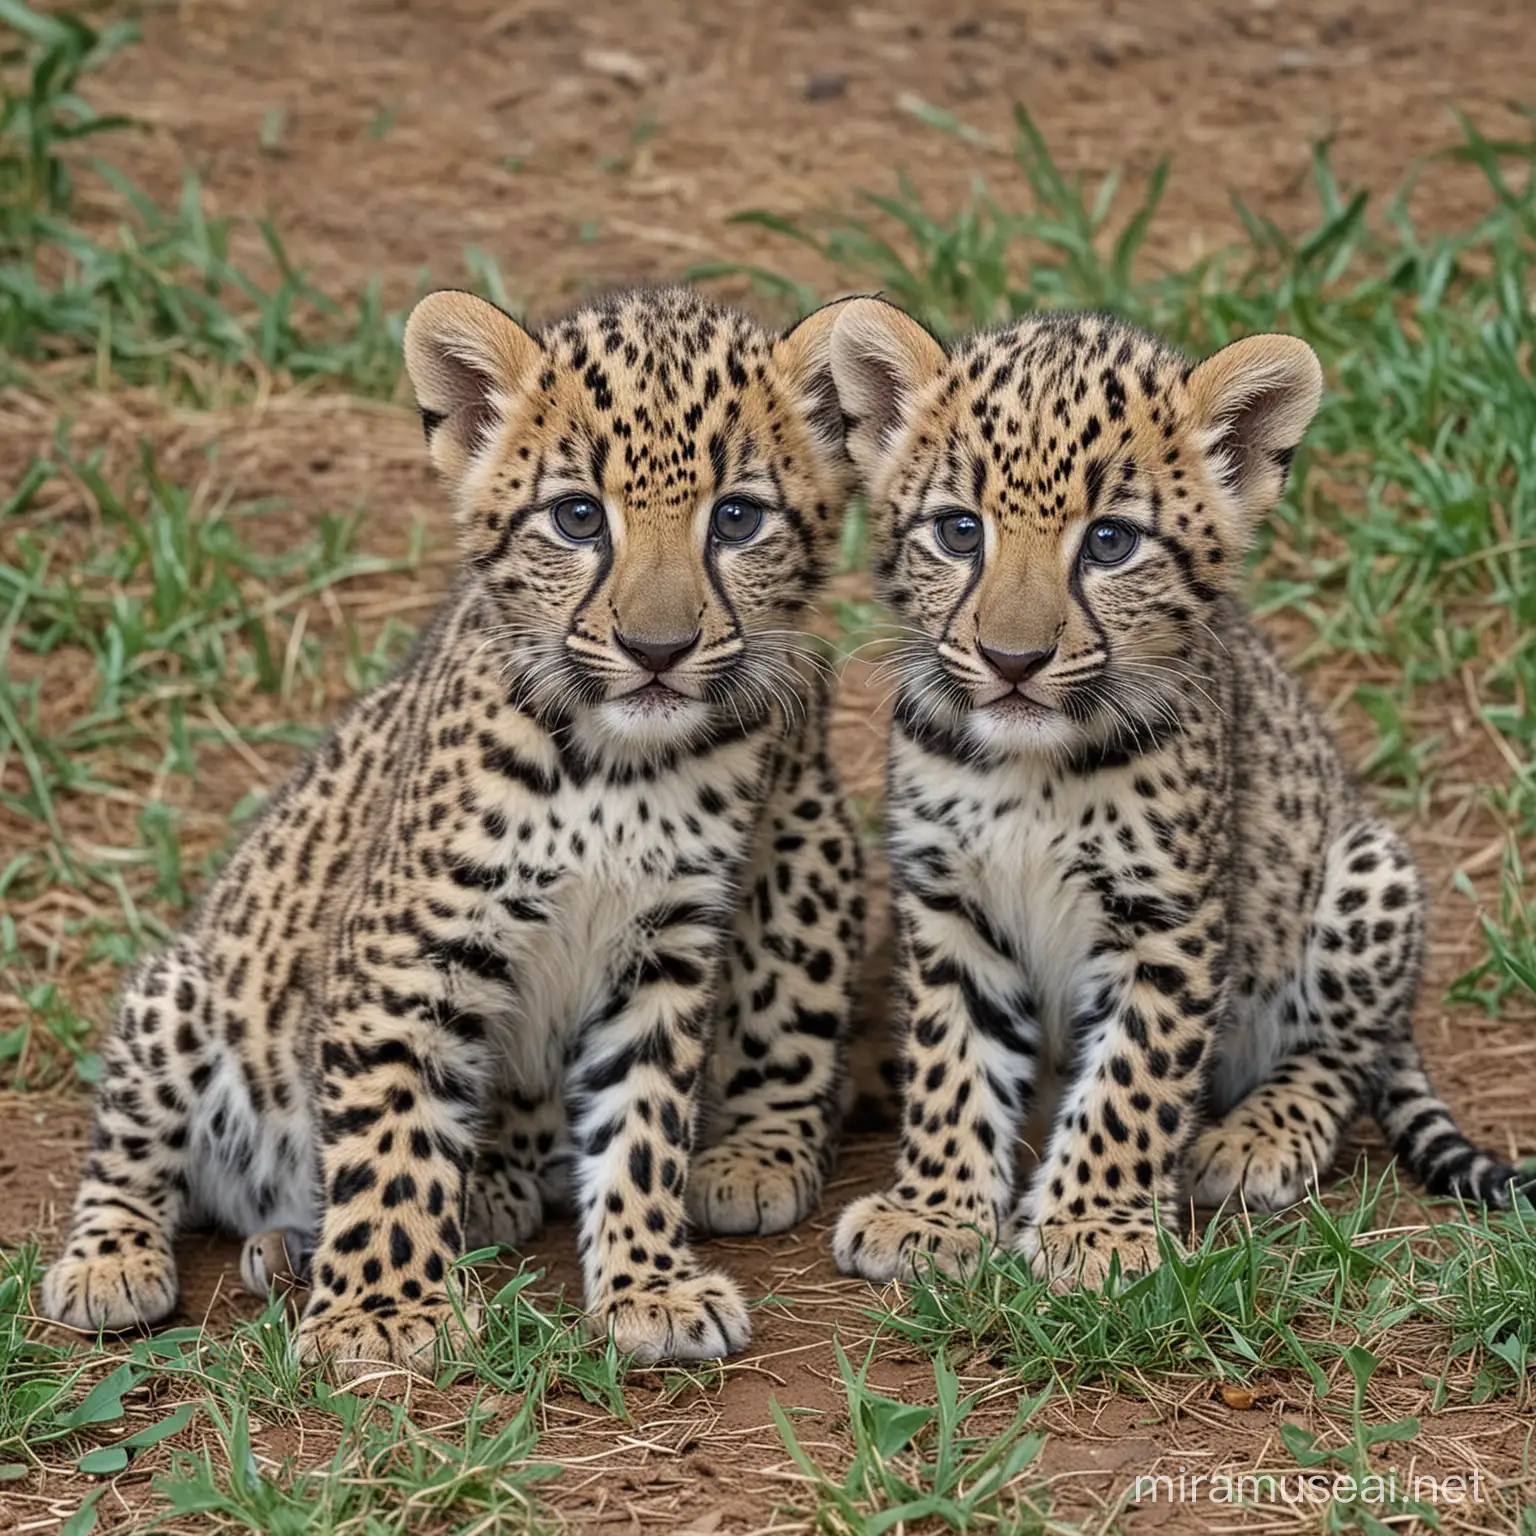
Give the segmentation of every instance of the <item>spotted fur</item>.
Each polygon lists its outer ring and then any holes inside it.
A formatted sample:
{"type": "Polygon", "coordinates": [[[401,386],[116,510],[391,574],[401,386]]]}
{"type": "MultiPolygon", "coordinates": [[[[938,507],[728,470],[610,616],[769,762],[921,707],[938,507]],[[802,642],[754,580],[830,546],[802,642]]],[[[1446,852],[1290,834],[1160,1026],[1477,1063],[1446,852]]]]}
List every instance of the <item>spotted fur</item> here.
{"type": "Polygon", "coordinates": [[[901,1147],[891,1188],[853,1203],[836,1227],[835,1250],[844,1270],[886,1280],[925,1254],[952,1270],[975,1260],[982,1238],[1013,1244],[1060,1282],[1157,1265],[1160,1221],[1184,1197],[1269,1209],[1296,1200],[1326,1169],[1357,1110],[1373,1109],[1402,1158],[1432,1191],[1505,1202],[1512,1172],[1466,1140],[1425,1078],[1409,1028],[1426,932],[1422,883],[1404,841],[1362,801],[1324,725],[1242,608],[1240,570],[1256,524],[1272,507],[1320,395],[1321,373],[1309,348],[1287,337],[1250,337],[1194,367],[1161,341],[1100,316],[1045,316],[944,349],[900,311],[868,300],[845,309],[833,337],[833,366],[854,456],[867,480],[880,589],[908,636],[893,660],[900,682],[889,756],[889,837],[900,948],[898,998],[909,1073],[901,1147]],[[1053,1078],[1061,1089],[1035,1175],[1017,1200],[1014,1159],[1037,1089],[1053,1078]]]}
{"type": "Polygon", "coordinates": [[[313,1277],[298,1336],[305,1360],[333,1357],[344,1371],[418,1361],[450,1313],[449,1268],[468,1243],[524,1243],[553,1203],[574,1204],[590,1317],[641,1359],[717,1357],[748,1339],[747,1313],[732,1281],[699,1265],[688,1231],[773,1232],[800,1220],[817,1200],[835,1142],[843,1048],[864,925],[859,846],[827,753],[826,695],[799,626],[833,555],[850,475],[826,357],[834,310],[814,315],[782,340],[682,289],[604,299],[533,336],[483,300],[449,292],[424,299],[408,325],[405,351],[433,456],[455,499],[462,560],[454,589],[400,672],[356,703],[268,806],[183,933],[133,976],[107,1046],[93,1144],[64,1250],[43,1286],[47,1315],[89,1330],[159,1321],[177,1299],[172,1239],[186,1221],[211,1219],[249,1238],[241,1269],[258,1289],[284,1271],[313,1277]]]}

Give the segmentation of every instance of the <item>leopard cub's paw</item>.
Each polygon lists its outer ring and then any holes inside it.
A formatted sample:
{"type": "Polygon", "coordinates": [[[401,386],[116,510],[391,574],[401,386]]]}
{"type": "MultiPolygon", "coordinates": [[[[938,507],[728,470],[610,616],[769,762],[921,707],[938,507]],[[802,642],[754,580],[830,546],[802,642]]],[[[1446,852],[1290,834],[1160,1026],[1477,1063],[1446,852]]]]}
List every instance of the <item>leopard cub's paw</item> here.
{"type": "Polygon", "coordinates": [[[1274,1211],[1299,1202],[1317,1176],[1310,1154],[1285,1128],[1277,1131],[1229,1118],[1201,1132],[1188,1155],[1191,1197],[1197,1206],[1215,1208],[1232,1199],[1252,1211],[1274,1211]]]}
{"type": "Polygon", "coordinates": [[[81,1332],[118,1331],[161,1322],[174,1311],[178,1295],[178,1279],[171,1250],[153,1235],[137,1232],[72,1241],[66,1252],[47,1271],[42,1284],[41,1307],[44,1317],[81,1332]]]}
{"type": "Polygon", "coordinates": [[[705,1272],[682,1279],[659,1275],[640,1286],[613,1294],[592,1309],[588,1322],[595,1334],[611,1333],[617,1348],[645,1366],[663,1360],[688,1361],[718,1359],[740,1351],[750,1340],[751,1328],[746,1307],[735,1283],[719,1272],[705,1272]]]}
{"type": "Polygon", "coordinates": [[[1120,1273],[1124,1276],[1154,1271],[1162,1261],[1157,1228],[1150,1213],[1129,1212],[1119,1221],[1104,1218],[1020,1225],[1012,1246],[1029,1259],[1033,1272],[1049,1281],[1052,1289],[1059,1292],[1078,1287],[1101,1290],[1109,1277],[1112,1259],[1118,1259],[1120,1273]]]}
{"type": "Polygon", "coordinates": [[[274,1288],[284,1291],[307,1288],[310,1283],[311,1262],[315,1243],[313,1236],[293,1228],[273,1228],[246,1238],[242,1247],[240,1270],[243,1287],[252,1294],[266,1298],[274,1288]]]}
{"type": "MultiPolygon", "coordinates": [[[[390,1300],[383,1305],[365,1309],[363,1296],[340,1301],[322,1294],[314,1295],[299,1325],[296,1343],[301,1365],[328,1364],[336,1379],[343,1381],[391,1368],[429,1377],[444,1359],[460,1351],[468,1342],[446,1289],[427,1292],[416,1300],[390,1300]]],[[[478,1327],[478,1308],[464,1306],[464,1322],[473,1333],[478,1327]]]]}
{"type": "Polygon", "coordinates": [[[840,1217],[833,1238],[834,1256],[841,1272],[879,1282],[911,1277],[930,1262],[949,1274],[960,1275],[976,1270],[986,1238],[978,1223],[970,1215],[914,1208],[886,1194],[870,1194],[851,1203],[840,1217]]]}
{"type": "Polygon", "coordinates": [[[544,1214],[542,1195],[530,1177],[507,1170],[475,1174],[467,1194],[464,1231],[467,1251],[493,1246],[519,1248],[535,1235],[543,1224],[544,1214]]]}
{"type": "Polygon", "coordinates": [[[698,1231],[718,1235],[765,1234],[783,1232],[807,1217],[820,1199],[821,1175],[812,1157],[797,1154],[782,1145],[734,1145],[728,1142],[705,1150],[694,1158],[688,1179],[687,1206],[690,1219],[698,1231]]]}

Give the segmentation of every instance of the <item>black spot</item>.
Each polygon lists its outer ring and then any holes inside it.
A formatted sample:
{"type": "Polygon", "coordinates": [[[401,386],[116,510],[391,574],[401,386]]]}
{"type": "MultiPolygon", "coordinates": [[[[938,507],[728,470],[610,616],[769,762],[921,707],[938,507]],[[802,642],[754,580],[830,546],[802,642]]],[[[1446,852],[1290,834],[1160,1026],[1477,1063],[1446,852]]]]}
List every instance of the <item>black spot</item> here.
{"type": "Polygon", "coordinates": [[[404,1268],[411,1260],[414,1249],[412,1241],[402,1226],[397,1223],[392,1225],[389,1246],[389,1253],[392,1266],[397,1269],[404,1268]]]}
{"type": "Polygon", "coordinates": [[[368,1221],[360,1221],[337,1236],[333,1246],[337,1253],[352,1253],[361,1251],[372,1238],[372,1224],[368,1221]]]}
{"type": "Polygon", "coordinates": [[[344,1205],[373,1187],[376,1181],[376,1173],[373,1167],[366,1164],[348,1164],[339,1169],[333,1180],[331,1191],[331,1202],[336,1205],[344,1205]]]}
{"type": "Polygon", "coordinates": [[[382,1202],[386,1208],[391,1208],[415,1197],[417,1187],[414,1178],[408,1174],[400,1174],[390,1180],[383,1191],[382,1202]]]}
{"type": "Polygon", "coordinates": [[[649,1194],[652,1188],[653,1170],[653,1158],[649,1143],[637,1142],[630,1150],[628,1164],[630,1176],[637,1190],[643,1194],[649,1194]]]}

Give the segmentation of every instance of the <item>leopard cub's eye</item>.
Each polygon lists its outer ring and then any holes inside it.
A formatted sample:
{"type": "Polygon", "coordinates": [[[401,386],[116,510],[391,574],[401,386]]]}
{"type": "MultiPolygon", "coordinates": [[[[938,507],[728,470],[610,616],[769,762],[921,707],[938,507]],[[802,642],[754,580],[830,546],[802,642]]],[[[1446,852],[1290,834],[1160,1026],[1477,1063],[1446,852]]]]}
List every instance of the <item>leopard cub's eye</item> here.
{"type": "Polygon", "coordinates": [[[974,554],[981,548],[983,541],[983,521],[974,514],[965,512],[943,514],[934,520],[934,530],[937,541],[945,551],[958,557],[966,557],[974,554]]]}
{"type": "Polygon", "coordinates": [[[592,497],[573,495],[559,499],[551,508],[551,517],[557,530],[568,539],[577,542],[587,542],[596,538],[604,531],[606,518],[601,504],[592,497]]]}
{"type": "Polygon", "coordinates": [[[711,532],[716,539],[728,543],[742,543],[752,538],[760,529],[764,514],[762,505],[749,497],[734,496],[724,498],[715,505],[711,520],[711,532]]]}
{"type": "Polygon", "coordinates": [[[1129,525],[1113,519],[1102,519],[1093,523],[1087,531],[1082,548],[1082,557],[1089,562],[1106,566],[1118,565],[1130,557],[1139,544],[1139,532],[1129,525]]]}

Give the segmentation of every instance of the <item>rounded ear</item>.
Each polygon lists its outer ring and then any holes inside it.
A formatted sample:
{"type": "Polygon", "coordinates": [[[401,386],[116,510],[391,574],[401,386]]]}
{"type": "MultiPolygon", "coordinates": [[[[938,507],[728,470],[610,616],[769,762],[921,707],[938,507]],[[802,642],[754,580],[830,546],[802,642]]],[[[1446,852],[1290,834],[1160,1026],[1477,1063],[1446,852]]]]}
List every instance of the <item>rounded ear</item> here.
{"type": "Polygon", "coordinates": [[[1239,512],[1251,523],[1271,510],[1283,491],[1291,459],[1317,409],[1323,388],[1322,369],[1312,348],[1298,338],[1267,333],[1235,341],[1193,369],[1186,382],[1198,441],[1215,475],[1231,495],[1239,512]]]}
{"type": "Polygon", "coordinates": [[[450,481],[460,480],[471,458],[489,439],[515,397],[531,380],[542,356],[538,342],[494,304],[469,293],[447,290],[426,295],[412,311],[404,331],[404,355],[434,464],[450,481]]]}
{"type": "Polygon", "coordinates": [[[831,300],[800,320],[774,346],[774,355],[823,454],[845,463],[844,420],[832,374],[830,353],[832,336],[840,314],[848,304],[862,302],[859,297],[831,300]]]}
{"type": "Polygon", "coordinates": [[[875,479],[908,420],[911,407],[921,388],[940,372],[947,358],[941,345],[922,325],[893,305],[875,297],[859,297],[839,306],[830,346],[831,367],[846,432],[846,448],[866,480],[875,479]]]}

